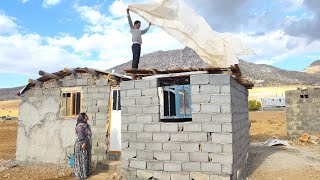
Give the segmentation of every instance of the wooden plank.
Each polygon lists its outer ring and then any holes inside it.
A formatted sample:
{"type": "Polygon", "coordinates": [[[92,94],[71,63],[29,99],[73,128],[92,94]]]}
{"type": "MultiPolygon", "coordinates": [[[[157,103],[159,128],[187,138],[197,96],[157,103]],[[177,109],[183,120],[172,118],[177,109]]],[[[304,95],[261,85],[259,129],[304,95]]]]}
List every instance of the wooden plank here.
{"type": "Polygon", "coordinates": [[[98,75],[98,72],[91,68],[88,68],[86,67],[84,68],[85,72],[95,75],[98,75]]]}
{"type": "Polygon", "coordinates": [[[42,85],[44,82],[37,80],[30,79],[29,78],[28,83],[38,85],[42,85]]]}
{"type": "Polygon", "coordinates": [[[58,76],[54,74],[48,73],[44,71],[40,70],[39,72],[39,76],[40,75],[46,78],[51,79],[58,79],[56,80],[60,79],[60,76],[58,76]]]}
{"type": "Polygon", "coordinates": [[[76,73],[75,69],[68,68],[64,68],[63,71],[63,72],[72,74],[76,74],[77,72],[76,73]]]}
{"type": "Polygon", "coordinates": [[[207,71],[193,71],[191,72],[176,73],[166,74],[160,74],[152,76],[143,77],[142,79],[148,79],[161,78],[176,77],[183,76],[187,76],[201,74],[207,74],[207,71]]]}

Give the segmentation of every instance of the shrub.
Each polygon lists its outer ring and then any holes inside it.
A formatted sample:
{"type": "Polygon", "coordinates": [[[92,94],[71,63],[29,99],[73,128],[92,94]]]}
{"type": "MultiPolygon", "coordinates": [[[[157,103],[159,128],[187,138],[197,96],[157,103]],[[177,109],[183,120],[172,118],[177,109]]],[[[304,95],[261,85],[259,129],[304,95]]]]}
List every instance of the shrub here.
{"type": "Polygon", "coordinates": [[[261,103],[259,101],[255,100],[249,100],[248,105],[248,109],[251,110],[257,110],[261,107],[261,103]]]}

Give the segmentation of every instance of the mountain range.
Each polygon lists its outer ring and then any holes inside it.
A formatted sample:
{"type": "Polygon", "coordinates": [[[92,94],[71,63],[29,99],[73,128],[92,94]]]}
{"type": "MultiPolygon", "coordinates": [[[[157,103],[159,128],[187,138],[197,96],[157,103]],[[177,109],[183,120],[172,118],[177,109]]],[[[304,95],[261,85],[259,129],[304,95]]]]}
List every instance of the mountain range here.
{"type": "MultiPolygon", "coordinates": [[[[243,76],[254,83],[255,87],[278,86],[295,85],[299,86],[301,85],[320,86],[320,60],[314,61],[309,67],[302,71],[289,71],[274,67],[274,66],[262,64],[256,64],[242,60],[240,60],[239,65],[243,76]]],[[[140,59],[139,68],[144,69],[151,68],[155,68],[160,70],[169,69],[183,68],[198,67],[210,67],[205,62],[201,60],[194,50],[187,48],[181,49],[172,50],[164,51],[158,51],[144,55],[140,59]]],[[[16,87],[14,88],[0,88],[0,101],[6,100],[19,99],[16,95],[23,87],[16,87]]],[[[130,69],[132,61],[127,62],[107,70],[111,71],[113,70],[118,73],[124,73],[124,69],[130,69]]]]}

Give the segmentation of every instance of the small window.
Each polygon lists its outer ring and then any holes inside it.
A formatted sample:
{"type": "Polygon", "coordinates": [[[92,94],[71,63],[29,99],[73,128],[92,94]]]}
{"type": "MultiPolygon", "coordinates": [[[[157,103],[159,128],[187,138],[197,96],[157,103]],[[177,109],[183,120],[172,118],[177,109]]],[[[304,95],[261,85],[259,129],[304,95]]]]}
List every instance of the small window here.
{"type": "Polygon", "coordinates": [[[61,115],[66,117],[73,116],[77,116],[81,111],[81,92],[62,92],[62,100],[61,111],[61,115]]]}
{"type": "Polygon", "coordinates": [[[112,109],[116,111],[121,110],[120,97],[120,90],[116,89],[111,90],[113,91],[112,94],[112,101],[113,99],[112,104],[113,102],[112,106],[112,109]]]}
{"type": "Polygon", "coordinates": [[[304,98],[308,98],[308,95],[304,95],[304,98]]]}
{"type": "Polygon", "coordinates": [[[162,92],[161,103],[161,119],[164,120],[174,120],[179,122],[180,121],[190,121],[192,116],[191,111],[191,96],[190,85],[176,85],[174,86],[165,86],[161,87],[162,92]]]}

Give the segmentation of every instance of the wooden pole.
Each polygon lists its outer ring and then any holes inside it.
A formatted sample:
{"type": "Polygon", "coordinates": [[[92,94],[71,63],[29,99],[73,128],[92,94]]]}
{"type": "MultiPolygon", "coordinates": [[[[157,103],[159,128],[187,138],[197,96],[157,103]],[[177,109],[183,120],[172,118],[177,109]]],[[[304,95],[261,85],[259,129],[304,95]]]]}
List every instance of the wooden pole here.
{"type": "Polygon", "coordinates": [[[60,79],[60,77],[54,74],[48,73],[41,70],[39,71],[39,75],[40,75],[47,78],[54,79],[58,79],[56,80],[60,79]]]}
{"type": "Polygon", "coordinates": [[[94,70],[90,68],[85,67],[84,70],[88,73],[95,75],[99,74],[94,70]]]}
{"type": "Polygon", "coordinates": [[[64,67],[63,72],[72,74],[76,74],[76,71],[73,69],[65,68],[64,67]]]}
{"type": "Polygon", "coordinates": [[[28,83],[37,85],[41,85],[44,83],[42,81],[30,79],[29,78],[28,83]]]}

